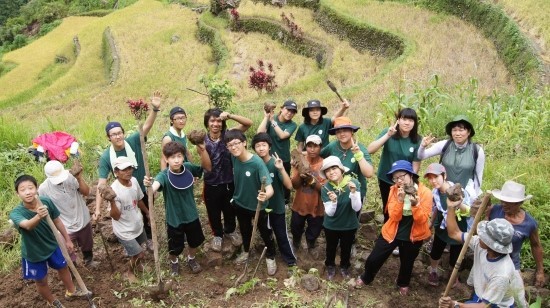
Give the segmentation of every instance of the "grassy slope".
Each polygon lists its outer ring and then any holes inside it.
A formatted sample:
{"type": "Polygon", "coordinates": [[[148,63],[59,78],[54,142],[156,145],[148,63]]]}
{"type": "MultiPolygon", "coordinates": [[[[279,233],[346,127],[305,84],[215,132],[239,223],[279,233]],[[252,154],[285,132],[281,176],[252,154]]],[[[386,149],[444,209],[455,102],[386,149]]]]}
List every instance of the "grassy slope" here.
{"type": "Polygon", "coordinates": [[[537,37],[541,36],[545,43],[547,49],[550,45],[550,1],[532,0],[523,0],[519,1],[513,0],[495,0],[496,3],[500,3],[507,11],[513,13],[514,17],[521,22],[524,22],[533,29],[526,29],[533,35],[537,37]]]}
{"type": "Polygon", "coordinates": [[[40,73],[49,65],[53,63],[56,55],[61,54],[68,57],[72,57],[71,49],[73,36],[97,18],[92,17],[69,17],[64,20],[62,24],[47,35],[20,49],[11,52],[4,55],[3,61],[11,61],[19,65],[0,79],[0,101],[32,87],[38,82],[40,73]]]}

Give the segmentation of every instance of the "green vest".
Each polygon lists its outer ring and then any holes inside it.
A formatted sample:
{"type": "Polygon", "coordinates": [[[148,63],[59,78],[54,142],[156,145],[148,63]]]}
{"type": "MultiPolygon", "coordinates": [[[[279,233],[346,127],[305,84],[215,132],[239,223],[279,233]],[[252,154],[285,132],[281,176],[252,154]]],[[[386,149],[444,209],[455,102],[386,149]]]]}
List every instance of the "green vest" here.
{"type": "Polygon", "coordinates": [[[169,131],[165,133],[164,136],[168,136],[171,140],[179,143],[183,145],[185,149],[184,154],[184,161],[187,162],[189,161],[187,156],[186,155],[188,149],[187,144],[187,139],[185,133],[183,137],[180,137],[174,134],[170,131],[169,131]]]}
{"type": "Polygon", "coordinates": [[[475,172],[475,163],[473,154],[475,144],[469,142],[464,148],[458,148],[454,142],[451,142],[445,153],[442,153],[442,161],[441,163],[445,168],[447,172],[447,180],[456,183],[460,183],[464,189],[467,184],[469,179],[472,179],[475,172]]]}

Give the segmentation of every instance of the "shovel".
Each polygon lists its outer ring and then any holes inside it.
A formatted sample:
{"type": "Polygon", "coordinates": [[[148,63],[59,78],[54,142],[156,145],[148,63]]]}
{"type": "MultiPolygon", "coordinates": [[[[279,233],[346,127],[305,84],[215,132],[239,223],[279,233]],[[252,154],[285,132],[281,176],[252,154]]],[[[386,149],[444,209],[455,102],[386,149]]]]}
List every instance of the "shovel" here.
{"type": "Polygon", "coordinates": [[[490,201],[491,194],[487,193],[483,198],[480,206],[476,215],[471,229],[468,233],[468,235],[464,242],[462,249],[456,262],[452,273],[448,283],[447,284],[443,297],[447,296],[455,281],[458,274],[458,271],[461,266],[462,261],[465,255],[468,248],[469,243],[474,233],[476,233],[477,225],[481,218],[484,212],[486,207],[490,201]]]}
{"type": "MultiPolygon", "coordinates": [[[[250,241],[249,249],[253,249],[254,240],[256,236],[257,229],[257,225],[259,218],[259,213],[261,209],[263,203],[262,201],[258,201],[256,210],[254,218],[253,227],[252,233],[250,241]]],[[[245,268],[243,272],[237,279],[235,282],[234,287],[236,287],[240,281],[246,274],[248,268],[250,257],[246,260],[245,268]]],[[[265,192],[266,178],[262,176],[261,183],[261,192],[265,192]]],[[[260,259],[261,261],[261,256],[260,259]]]]}
{"type": "MultiPolygon", "coordinates": [[[[90,308],[96,308],[97,306],[93,303],[92,293],[88,291],[82,279],[72,261],[67,249],[65,245],[64,239],[61,238],[61,234],[58,231],[54,223],[49,214],[45,217],[47,218],[47,222],[55,236],[57,242],[61,250],[63,255],[66,260],[71,271],[77,281],[77,283],[81,290],[86,293],[86,297],[88,301],[90,308]]],[[[45,206],[41,202],[39,198],[37,198],[38,202],[39,202],[39,206],[45,206]]]]}
{"type": "MultiPolygon", "coordinates": [[[[149,210],[149,219],[151,227],[152,238],[153,244],[153,252],[154,256],[155,268],[156,273],[158,282],[158,286],[152,286],[148,287],[151,297],[155,300],[159,300],[159,296],[168,292],[172,285],[168,283],[166,285],[162,279],[160,266],[159,253],[158,233],[155,219],[154,202],[154,195],[151,186],[147,187],[147,191],[149,210]]],[[[144,166],[146,173],[146,177],[151,177],[148,165],[148,156],[146,150],[144,137],[143,130],[143,124],[139,121],[138,126],[140,137],[141,148],[144,166]]]]}

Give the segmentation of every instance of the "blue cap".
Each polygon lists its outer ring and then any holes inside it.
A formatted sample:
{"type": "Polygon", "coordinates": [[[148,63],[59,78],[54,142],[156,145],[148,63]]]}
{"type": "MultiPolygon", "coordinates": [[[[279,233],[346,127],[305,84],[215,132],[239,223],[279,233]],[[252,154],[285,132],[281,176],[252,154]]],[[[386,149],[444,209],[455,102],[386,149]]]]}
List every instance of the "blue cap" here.
{"type": "Polygon", "coordinates": [[[181,113],[186,115],[186,113],[184,109],[178,106],[175,107],[173,107],[170,111],[170,115],[169,113],[170,119],[173,119],[174,115],[178,113],[181,113]]]}
{"type": "Polygon", "coordinates": [[[121,124],[118,122],[110,122],[106,125],[105,130],[108,135],[109,133],[109,131],[114,128],[118,127],[122,128],[121,124]]]}
{"type": "Polygon", "coordinates": [[[392,164],[391,170],[386,174],[388,178],[388,179],[392,180],[392,174],[396,172],[397,171],[403,171],[407,172],[411,174],[415,177],[418,178],[419,176],[415,172],[412,167],[412,165],[409,161],[403,160],[398,160],[392,164]]]}

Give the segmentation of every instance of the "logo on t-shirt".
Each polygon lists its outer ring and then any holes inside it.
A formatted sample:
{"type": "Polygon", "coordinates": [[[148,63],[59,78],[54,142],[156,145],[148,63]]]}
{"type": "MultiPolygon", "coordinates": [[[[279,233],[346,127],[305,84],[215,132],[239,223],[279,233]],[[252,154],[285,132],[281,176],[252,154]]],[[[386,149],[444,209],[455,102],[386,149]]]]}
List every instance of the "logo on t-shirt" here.
{"type": "Polygon", "coordinates": [[[250,177],[251,175],[250,171],[246,171],[245,174],[247,177],[250,177]]]}
{"type": "Polygon", "coordinates": [[[323,130],[321,128],[318,132],[318,135],[322,135],[323,134],[323,130]]]}
{"type": "Polygon", "coordinates": [[[409,150],[412,154],[414,152],[414,148],[412,147],[411,146],[409,150]]]}
{"type": "Polygon", "coordinates": [[[353,156],[350,161],[352,162],[350,163],[355,163],[355,159],[353,156]]]}
{"type": "Polygon", "coordinates": [[[270,173],[270,177],[274,178],[274,173],[270,173]]]}

